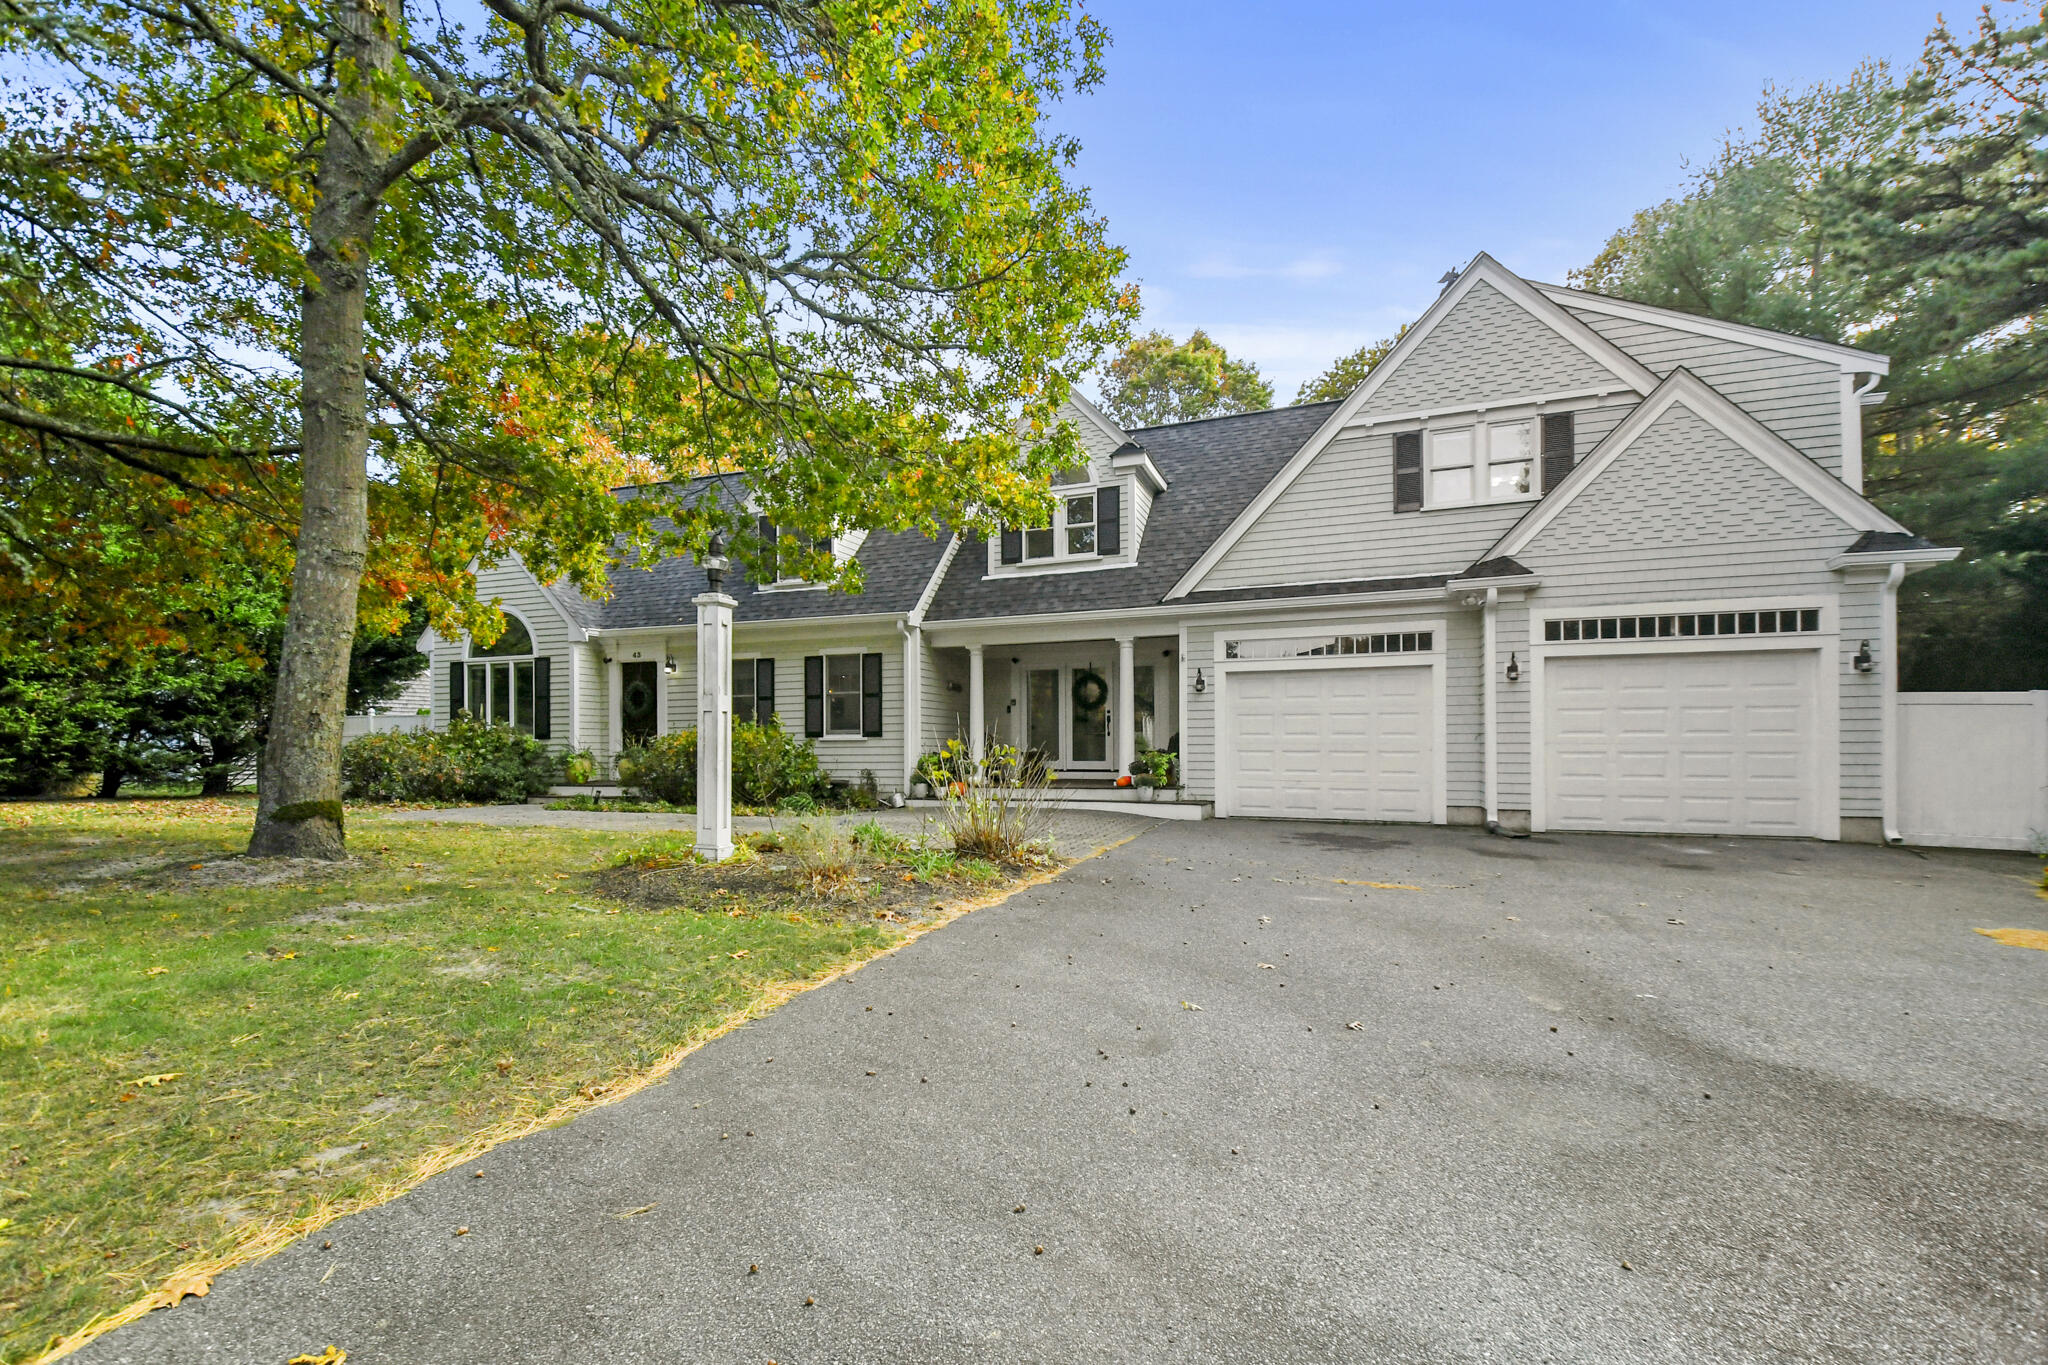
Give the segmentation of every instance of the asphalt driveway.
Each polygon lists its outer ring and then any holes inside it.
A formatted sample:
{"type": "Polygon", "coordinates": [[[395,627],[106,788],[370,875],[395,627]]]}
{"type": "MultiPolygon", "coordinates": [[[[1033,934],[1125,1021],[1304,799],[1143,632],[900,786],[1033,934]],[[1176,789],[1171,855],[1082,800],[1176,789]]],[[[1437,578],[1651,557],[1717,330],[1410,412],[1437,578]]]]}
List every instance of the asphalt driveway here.
{"type": "Polygon", "coordinates": [[[1467,831],[1232,822],[1162,825],[1053,883],[966,918],[707,1047],[659,1087],[487,1157],[322,1233],[82,1352],[87,1362],[282,1362],[333,1343],[356,1365],[402,1362],[1297,1361],[2041,1362],[2048,1340],[2048,953],[1999,945],[1973,928],[2048,927],[2024,858],[1796,844],[1566,837],[1510,842],[1467,831]]]}

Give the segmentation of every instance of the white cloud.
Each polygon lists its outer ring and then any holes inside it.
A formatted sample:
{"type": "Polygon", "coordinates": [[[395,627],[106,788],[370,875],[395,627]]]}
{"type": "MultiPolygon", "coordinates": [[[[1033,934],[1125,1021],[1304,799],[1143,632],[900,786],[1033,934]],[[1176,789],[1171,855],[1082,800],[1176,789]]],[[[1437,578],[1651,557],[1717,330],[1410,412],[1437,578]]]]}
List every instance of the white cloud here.
{"type": "Polygon", "coordinates": [[[1225,253],[1210,253],[1188,266],[1186,273],[1194,278],[1226,280],[1245,279],[1276,279],[1294,282],[1305,282],[1331,278],[1344,272],[1341,263],[1328,253],[1312,253],[1281,262],[1248,264],[1225,253]]]}

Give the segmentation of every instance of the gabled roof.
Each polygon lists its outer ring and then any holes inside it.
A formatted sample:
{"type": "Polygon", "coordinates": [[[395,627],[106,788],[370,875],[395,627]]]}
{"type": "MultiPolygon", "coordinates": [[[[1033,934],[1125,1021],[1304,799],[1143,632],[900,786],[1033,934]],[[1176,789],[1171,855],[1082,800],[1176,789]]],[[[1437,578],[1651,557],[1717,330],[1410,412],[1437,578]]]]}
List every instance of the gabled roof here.
{"type": "Polygon", "coordinates": [[[1679,367],[1638,404],[1578,466],[1504,535],[1488,552],[1487,559],[1519,554],[1673,405],[1681,404],[1719,430],[1843,520],[1851,529],[1904,533],[1904,527],[1685,368],[1679,367]]]}
{"type": "Polygon", "coordinates": [[[1136,430],[1126,435],[1142,445],[1168,486],[1153,502],[1136,565],[1051,574],[986,575],[986,542],[966,537],[926,615],[930,623],[1079,610],[1106,610],[1157,605],[1172,584],[1257,493],[1337,405],[1326,402],[1136,430]]]}
{"type": "MultiPolygon", "coordinates": [[[[737,623],[908,613],[914,612],[942,560],[948,542],[913,532],[868,533],[854,556],[864,570],[864,587],[858,595],[822,590],[757,589],[737,567],[726,576],[724,590],[738,601],[733,613],[737,623]]],[[[565,582],[542,589],[571,622],[586,630],[615,631],[689,627],[695,620],[694,598],[708,589],[705,575],[692,556],[670,556],[641,567],[629,561],[613,566],[608,576],[612,596],[603,602],[588,598],[565,582]]],[[[736,476],[724,475],[692,480],[681,493],[685,499],[744,496],[736,476]]],[[[656,519],[656,530],[670,529],[666,519],[656,519]]],[[[613,547],[616,555],[624,552],[623,541],[613,547]]]]}
{"type": "Polygon", "coordinates": [[[1169,600],[1186,596],[1247,532],[1408,359],[1417,352],[1435,329],[1481,281],[1500,291],[1615,376],[1615,390],[1647,394],[1657,385],[1656,375],[1546,296],[1543,292],[1482,252],[1465,268],[1352,394],[1332,411],[1303,446],[1166,593],[1169,600]]]}

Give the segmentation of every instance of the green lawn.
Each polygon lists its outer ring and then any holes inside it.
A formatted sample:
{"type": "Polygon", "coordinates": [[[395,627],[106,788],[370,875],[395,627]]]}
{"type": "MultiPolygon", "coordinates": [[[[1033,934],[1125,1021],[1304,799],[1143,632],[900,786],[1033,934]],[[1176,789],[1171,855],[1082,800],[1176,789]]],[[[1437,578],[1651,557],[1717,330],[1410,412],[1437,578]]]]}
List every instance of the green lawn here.
{"type": "MultiPolygon", "coordinates": [[[[782,896],[765,861],[725,889],[695,870],[668,868],[631,895],[614,864],[635,835],[409,823],[351,815],[349,865],[275,865],[242,861],[252,803],[239,798],[0,804],[0,1344],[0,1360],[28,1361],[62,1336],[159,1290],[174,1270],[215,1267],[272,1248],[342,1211],[385,1198],[480,1147],[629,1088],[677,1051],[833,972],[901,942],[918,918],[869,909],[850,879],[843,903],[811,883],[782,896]]],[[[897,900],[981,893],[904,860],[884,878],[897,900]]]]}

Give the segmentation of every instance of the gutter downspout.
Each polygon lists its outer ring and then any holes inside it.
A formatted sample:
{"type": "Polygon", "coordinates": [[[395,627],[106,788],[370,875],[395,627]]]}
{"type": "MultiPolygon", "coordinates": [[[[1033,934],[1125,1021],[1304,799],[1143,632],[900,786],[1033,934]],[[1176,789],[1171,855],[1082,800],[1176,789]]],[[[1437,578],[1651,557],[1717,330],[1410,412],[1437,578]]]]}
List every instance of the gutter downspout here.
{"type": "Polygon", "coordinates": [[[1498,588],[1488,587],[1482,610],[1483,710],[1483,791],[1485,828],[1491,833],[1502,834],[1498,819],[1497,788],[1498,747],[1497,742],[1496,650],[1498,588]]]}
{"type": "Polygon", "coordinates": [[[1898,690],[1897,591],[1906,571],[1903,562],[1892,562],[1882,588],[1881,604],[1883,633],[1881,668],[1881,742],[1883,753],[1881,793],[1882,837],[1886,845],[1901,845],[1903,840],[1897,829],[1899,751],[1898,746],[1897,699],[1898,690]]]}

